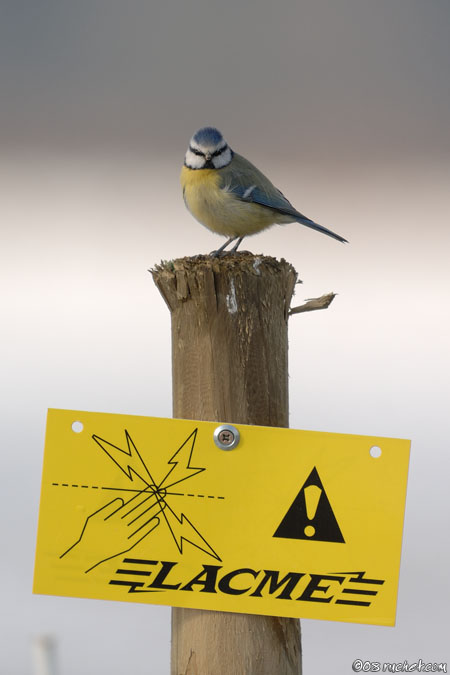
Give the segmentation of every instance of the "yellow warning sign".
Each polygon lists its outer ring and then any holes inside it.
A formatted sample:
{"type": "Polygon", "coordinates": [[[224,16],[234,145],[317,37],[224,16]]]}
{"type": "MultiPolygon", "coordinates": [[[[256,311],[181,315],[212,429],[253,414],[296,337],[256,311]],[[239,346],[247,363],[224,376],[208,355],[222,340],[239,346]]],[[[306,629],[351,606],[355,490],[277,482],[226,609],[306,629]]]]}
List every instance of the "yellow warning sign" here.
{"type": "Polygon", "coordinates": [[[220,431],[218,423],[60,410],[50,410],[48,415],[34,581],[35,593],[148,603],[237,612],[388,625],[394,626],[410,444],[407,440],[240,425],[220,431]]]}

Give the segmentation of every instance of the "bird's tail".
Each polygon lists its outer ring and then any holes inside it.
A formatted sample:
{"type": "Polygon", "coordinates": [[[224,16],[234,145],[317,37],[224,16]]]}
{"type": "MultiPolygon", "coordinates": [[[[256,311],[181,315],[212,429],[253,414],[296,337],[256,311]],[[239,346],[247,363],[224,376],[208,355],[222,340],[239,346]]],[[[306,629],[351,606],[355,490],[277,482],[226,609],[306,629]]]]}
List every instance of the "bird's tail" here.
{"type": "Polygon", "coordinates": [[[339,241],[345,243],[349,242],[344,238],[330,230],[318,224],[304,216],[296,217],[296,221],[308,227],[317,231],[325,234],[339,241]]]}

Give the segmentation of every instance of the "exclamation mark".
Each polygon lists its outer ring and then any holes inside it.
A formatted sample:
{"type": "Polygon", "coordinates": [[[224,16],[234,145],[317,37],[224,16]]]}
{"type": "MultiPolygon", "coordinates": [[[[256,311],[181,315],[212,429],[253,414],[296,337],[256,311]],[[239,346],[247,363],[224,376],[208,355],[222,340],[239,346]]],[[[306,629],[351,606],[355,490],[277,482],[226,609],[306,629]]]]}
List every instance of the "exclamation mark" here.
{"type": "MultiPolygon", "coordinates": [[[[315,485],[309,485],[304,489],[307,515],[308,520],[312,521],[315,517],[318,505],[322,490],[319,486],[315,485]]],[[[308,537],[313,537],[316,532],[315,528],[311,525],[306,525],[304,529],[304,534],[308,537]]]]}

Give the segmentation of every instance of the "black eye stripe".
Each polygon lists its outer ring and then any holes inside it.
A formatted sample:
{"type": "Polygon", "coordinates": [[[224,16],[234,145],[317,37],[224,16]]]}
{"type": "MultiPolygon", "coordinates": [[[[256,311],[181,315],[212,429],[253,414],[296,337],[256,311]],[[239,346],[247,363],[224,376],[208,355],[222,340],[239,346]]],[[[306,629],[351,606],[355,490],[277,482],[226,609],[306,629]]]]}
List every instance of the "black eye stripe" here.
{"type": "Polygon", "coordinates": [[[214,157],[221,155],[225,150],[226,150],[227,146],[226,145],[216,151],[210,156],[214,157]]]}
{"type": "Polygon", "coordinates": [[[203,157],[205,156],[204,153],[196,149],[191,146],[189,148],[192,153],[198,156],[202,156],[203,157]]]}
{"type": "MultiPolygon", "coordinates": [[[[191,146],[190,145],[189,149],[191,152],[197,156],[205,157],[205,153],[191,146]]],[[[220,155],[226,150],[228,146],[226,145],[216,150],[213,154],[212,152],[211,157],[216,157],[220,155]]]]}

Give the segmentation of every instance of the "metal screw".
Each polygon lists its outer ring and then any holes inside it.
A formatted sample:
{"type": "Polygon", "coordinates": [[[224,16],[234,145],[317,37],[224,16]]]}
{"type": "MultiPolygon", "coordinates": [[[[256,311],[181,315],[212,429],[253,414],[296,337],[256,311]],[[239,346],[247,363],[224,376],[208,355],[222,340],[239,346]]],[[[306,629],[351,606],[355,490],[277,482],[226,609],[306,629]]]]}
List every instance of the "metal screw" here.
{"type": "Polygon", "coordinates": [[[240,434],[237,428],[231,425],[223,424],[216,428],[213,435],[215,444],[222,450],[231,450],[235,448],[239,443],[240,439],[240,434]]]}

